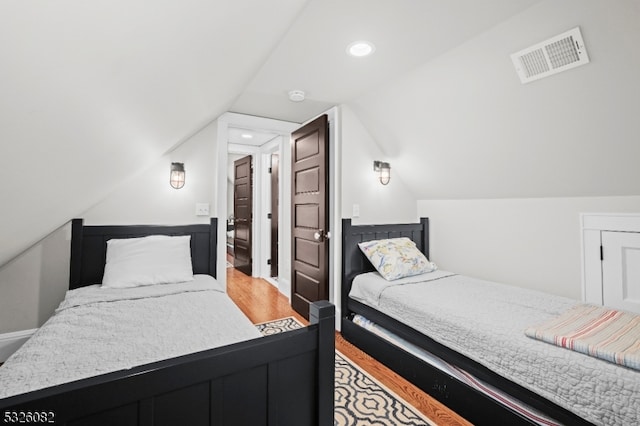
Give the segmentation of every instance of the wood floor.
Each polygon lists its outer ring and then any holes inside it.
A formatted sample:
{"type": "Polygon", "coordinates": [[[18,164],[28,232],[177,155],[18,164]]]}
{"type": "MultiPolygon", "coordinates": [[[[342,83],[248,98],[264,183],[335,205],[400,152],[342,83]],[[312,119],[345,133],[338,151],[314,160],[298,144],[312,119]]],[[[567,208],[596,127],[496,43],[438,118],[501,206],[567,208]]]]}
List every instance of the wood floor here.
{"type": "MultiPolygon", "coordinates": [[[[375,360],[343,339],[340,334],[336,332],[336,349],[344,354],[386,386],[439,425],[447,426],[470,425],[468,422],[375,360]]],[[[249,277],[233,268],[227,268],[227,286],[228,294],[253,323],[259,323],[289,316],[294,316],[303,323],[308,323],[305,319],[292,310],[286,297],[279,292],[276,288],[265,280],[249,277]]]]}

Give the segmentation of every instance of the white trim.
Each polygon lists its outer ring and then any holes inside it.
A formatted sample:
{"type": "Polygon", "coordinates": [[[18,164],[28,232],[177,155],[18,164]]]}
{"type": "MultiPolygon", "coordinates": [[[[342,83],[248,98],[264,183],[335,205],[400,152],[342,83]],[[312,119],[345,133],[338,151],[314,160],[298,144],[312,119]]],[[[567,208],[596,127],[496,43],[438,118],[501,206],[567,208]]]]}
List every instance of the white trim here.
{"type": "Polygon", "coordinates": [[[0,362],[4,362],[17,350],[39,329],[35,329],[26,330],[20,331],[0,334],[0,362]]]}
{"type": "MultiPolygon", "coordinates": [[[[261,228],[261,234],[259,237],[260,244],[255,259],[258,259],[259,268],[257,276],[267,279],[271,278],[271,266],[268,262],[271,257],[271,220],[267,216],[271,209],[271,175],[269,171],[271,164],[271,155],[275,153],[280,155],[281,148],[284,138],[280,135],[260,147],[260,161],[262,162],[261,177],[259,180],[261,183],[261,198],[259,199],[260,211],[256,210],[256,214],[259,214],[258,219],[262,221],[261,228]]],[[[277,215],[281,215],[281,203],[279,203],[277,215]]],[[[281,185],[281,176],[278,176],[279,189],[281,185]]],[[[279,236],[281,230],[278,228],[279,236]]]]}
{"type": "Polygon", "coordinates": [[[341,293],[342,227],[341,216],[342,206],[341,202],[342,198],[341,153],[341,126],[340,111],[338,107],[334,107],[326,112],[329,119],[329,128],[330,150],[329,156],[330,196],[329,204],[330,226],[329,226],[331,234],[329,249],[329,256],[330,260],[329,269],[330,301],[335,305],[335,324],[336,330],[340,330],[341,326],[341,293]]]}
{"type": "Polygon", "coordinates": [[[601,233],[606,231],[629,232],[640,232],[640,214],[632,214],[623,213],[619,214],[603,213],[580,213],[582,249],[581,255],[582,263],[582,300],[586,302],[600,305],[604,305],[603,290],[602,263],[600,257],[601,233]]]}
{"type": "Polygon", "coordinates": [[[632,213],[611,214],[605,213],[583,213],[581,216],[582,229],[592,229],[604,231],[635,232],[640,232],[640,214],[632,213]]]}

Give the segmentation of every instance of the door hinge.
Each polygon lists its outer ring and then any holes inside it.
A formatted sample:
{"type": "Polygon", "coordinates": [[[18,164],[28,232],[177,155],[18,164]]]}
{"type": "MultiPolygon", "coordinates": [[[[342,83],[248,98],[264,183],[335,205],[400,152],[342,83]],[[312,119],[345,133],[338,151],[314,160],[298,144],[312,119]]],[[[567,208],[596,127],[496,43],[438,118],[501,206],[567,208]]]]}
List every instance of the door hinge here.
{"type": "Polygon", "coordinates": [[[268,213],[267,215],[267,219],[272,219],[272,213],[268,213]]]}
{"type": "Polygon", "coordinates": [[[268,259],[267,261],[267,265],[271,265],[271,259],[268,259]]]}
{"type": "Polygon", "coordinates": [[[269,167],[268,169],[268,173],[271,174],[272,172],[272,167],[269,167]]]}
{"type": "Polygon", "coordinates": [[[604,260],[603,253],[603,247],[604,246],[600,245],[600,258],[602,262],[604,260]]]}

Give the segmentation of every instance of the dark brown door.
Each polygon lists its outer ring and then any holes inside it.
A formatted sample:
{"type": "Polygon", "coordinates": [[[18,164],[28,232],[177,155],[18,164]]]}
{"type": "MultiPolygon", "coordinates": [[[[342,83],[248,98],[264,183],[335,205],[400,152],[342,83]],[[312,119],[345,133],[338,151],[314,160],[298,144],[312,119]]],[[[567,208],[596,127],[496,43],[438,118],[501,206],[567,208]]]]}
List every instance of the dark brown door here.
{"type": "Polygon", "coordinates": [[[328,244],[327,240],[328,224],[328,122],[327,116],[324,115],[292,133],[292,291],[291,306],[308,320],[309,303],[320,300],[328,300],[329,295],[328,276],[328,244]]]}
{"type": "Polygon", "coordinates": [[[278,235],[279,217],[278,213],[279,199],[279,154],[272,154],[270,171],[271,175],[271,244],[270,267],[270,277],[278,277],[278,252],[279,246],[278,235]]]}
{"type": "Polygon", "coordinates": [[[247,275],[251,276],[252,272],[252,174],[252,167],[251,156],[246,156],[234,162],[234,215],[235,219],[234,226],[234,267],[247,275]]]}

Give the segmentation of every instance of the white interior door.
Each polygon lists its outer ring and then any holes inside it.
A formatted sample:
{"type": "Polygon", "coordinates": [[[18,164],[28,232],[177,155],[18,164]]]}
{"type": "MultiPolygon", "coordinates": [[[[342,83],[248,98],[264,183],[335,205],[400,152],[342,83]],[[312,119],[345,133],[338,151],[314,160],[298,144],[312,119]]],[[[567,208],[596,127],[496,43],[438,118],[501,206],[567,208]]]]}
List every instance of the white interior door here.
{"type": "Polygon", "coordinates": [[[604,305],[629,311],[640,313],[640,233],[632,232],[602,232],[603,259],[602,263],[603,283],[603,293],[604,305]]]}

